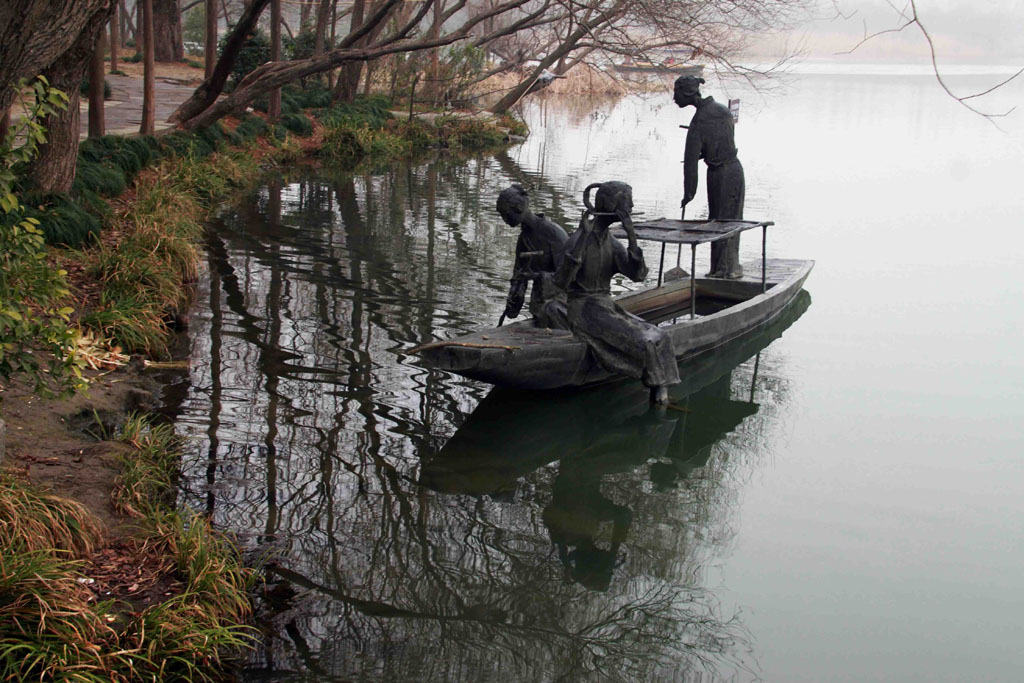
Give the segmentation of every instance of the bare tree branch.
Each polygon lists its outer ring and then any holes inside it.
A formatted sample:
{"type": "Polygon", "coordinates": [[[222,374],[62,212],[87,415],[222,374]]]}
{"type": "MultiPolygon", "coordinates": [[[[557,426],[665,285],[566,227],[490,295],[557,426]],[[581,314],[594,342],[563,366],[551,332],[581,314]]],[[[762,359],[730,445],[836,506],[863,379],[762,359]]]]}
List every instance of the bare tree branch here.
{"type": "Polygon", "coordinates": [[[1012,106],[1009,110],[999,113],[985,112],[967,101],[988,95],[1016,79],[1024,72],[1022,68],[1009,77],[986,90],[965,95],[958,95],[947,83],[941,72],[934,42],[931,34],[920,19],[916,5],[916,0],[909,0],[904,9],[899,9],[889,1],[888,5],[897,13],[897,20],[902,22],[897,27],[868,33],[865,24],[865,36],[849,50],[838,54],[851,54],[866,43],[882,35],[901,32],[911,26],[916,26],[925,39],[928,46],[933,73],[942,90],[961,105],[973,113],[990,120],[1006,117],[1017,108],[1012,106]]]}

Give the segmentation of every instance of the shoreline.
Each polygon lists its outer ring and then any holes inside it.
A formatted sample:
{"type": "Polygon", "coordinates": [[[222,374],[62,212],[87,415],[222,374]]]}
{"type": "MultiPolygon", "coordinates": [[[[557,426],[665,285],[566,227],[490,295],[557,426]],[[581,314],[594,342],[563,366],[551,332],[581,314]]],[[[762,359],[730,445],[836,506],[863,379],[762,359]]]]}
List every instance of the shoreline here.
{"type": "MultiPolygon", "coordinates": [[[[199,680],[217,680],[228,674],[227,660],[246,647],[256,633],[249,624],[257,572],[241,565],[241,551],[197,514],[175,509],[174,498],[181,454],[171,426],[146,418],[157,406],[163,366],[174,331],[187,326],[187,300],[196,273],[205,221],[221,205],[282,164],[329,160],[352,168],[399,159],[431,147],[481,150],[512,141],[521,132],[515,122],[470,114],[434,113],[405,121],[393,117],[379,97],[349,107],[315,108],[294,103],[275,126],[253,114],[192,134],[173,131],[156,138],[164,152],[145,168],[133,170],[120,193],[97,192],[105,197],[98,211],[103,229],[85,228],[81,240],[98,233],[95,243],[83,249],[49,249],[55,266],[67,269],[79,322],[88,331],[78,350],[85,361],[89,390],[66,399],[42,399],[18,381],[0,387],[0,416],[7,427],[6,452],[0,458],[0,475],[16,490],[30,491],[46,507],[70,505],[81,508],[80,539],[46,549],[70,592],[54,599],[68,604],[78,631],[101,630],[87,647],[68,634],[0,629],[0,672],[15,677],[80,670],[122,681],[125,677],[182,675],[199,680]],[[115,287],[150,300],[137,311],[124,303],[109,306],[115,287]],[[43,653],[34,665],[25,664],[18,647],[43,653]],[[44,635],[57,638],[61,655],[40,645],[44,635]],[[136,263],[144,252],[157,258],[152,264],[136,263]]],[[[93,163],[116,167],[131,139],[111,135],[84,149],[93,163]]],[[[0,490],[0,527],[29,529],[26,519],[6,514],[0,490]]],[[[24,548],[10,546],[10,556],[24,556],[24,548]]]]}

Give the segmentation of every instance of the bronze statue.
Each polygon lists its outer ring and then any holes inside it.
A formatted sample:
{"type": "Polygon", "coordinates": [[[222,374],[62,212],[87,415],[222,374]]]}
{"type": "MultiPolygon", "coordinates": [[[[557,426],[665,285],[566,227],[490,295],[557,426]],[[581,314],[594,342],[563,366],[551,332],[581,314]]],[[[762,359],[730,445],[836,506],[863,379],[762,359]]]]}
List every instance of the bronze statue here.
{"type": "Polygon", "coordinates": [[[647,268],[636,238],[630,214],[633,207],[632,190],[628,184],[616,180],[588,186],[584,192],[584,203],[587,208],[576,231],[568,239],[563,262],[556,276],[556,283],[567,292],[569,327],[576,336],[584,340],[598,361],[609,371],[640,379],[651,391],[652,402],[668,403],[667,387],[680,382],[672,341],[663,330],[625,311],[612,300],[610,293],[611,278],[618,272],[637,282],[642,282],[647,274],[647,268]],[[609,234],[609,226],[620,221],[627,233],[628,248],[609,234]],[[594,206],[590,202],[590,191],[597,188],[594,206]]]}
{"type": "Polygon", "coordinates": [[[528,207],[528,193],[521,185],[514,184],[501,192],[497,200],[497,209],[502,218],[509,226],[522,228],[516,246],[516,256],[505,311],[503,317],[516,318],[520,313],[529,283],[533,283],[529,309],[537,326],[559,329],[568,329],[565,299],[565,293],[553,284],[553,277],[562,261],[564,246],[568,238],[566,231],[546,218],[543,213],[533,214],[528,207]]]}
{"type": "MultiPolygon", "coordinates": [[[[702,157],[707,165],[707,189],[710,219],[742,219],[745,189],[744,172],[738,159],[734,139],[734,121],[728,108],[709,97],[702,98],[698,86],[706,81],[702,78],[681,75],[674,83],[674,101],[681,108],[692,105],[696,108],[687,132],[684,157],[684,196],[680,205],[684,208],[695,196],[698,183],[697,162],[702,157]]],[[[729,239],[711,243],[711,267],[708,277],[737,278],[743,276],[739,260],[739,235],[729,239]]]]}

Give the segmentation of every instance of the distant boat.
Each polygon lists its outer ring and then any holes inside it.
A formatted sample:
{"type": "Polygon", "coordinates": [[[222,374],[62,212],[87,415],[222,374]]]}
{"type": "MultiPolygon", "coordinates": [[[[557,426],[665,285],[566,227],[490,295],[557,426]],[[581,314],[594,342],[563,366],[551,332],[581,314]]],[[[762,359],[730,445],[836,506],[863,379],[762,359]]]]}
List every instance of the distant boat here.
{"type": "Polygon", "coordinates": [[[647,60],[628,60],[614,65],[615,70],[624,73],[653,73],[680,76],[685,75],[699,77],[703,74],[704,64],[692,64],[676,61],[670,57],[660,62],[654,62],[647,60]]]}

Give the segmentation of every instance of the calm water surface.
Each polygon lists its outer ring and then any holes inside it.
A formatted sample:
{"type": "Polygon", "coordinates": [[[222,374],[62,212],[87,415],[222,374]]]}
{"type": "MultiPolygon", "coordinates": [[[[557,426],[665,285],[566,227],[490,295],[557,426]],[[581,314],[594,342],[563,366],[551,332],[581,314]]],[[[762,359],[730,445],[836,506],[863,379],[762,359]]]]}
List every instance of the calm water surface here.
{"type": "MultiPolygon", "coordinates": [[[[818,73],[795,76],[783,90],[763,95],[709,83],[711,95],[743,99],[737,141],[748,180],[746,217],[772,219],[768,255],[817,260],[807,290],[783,321],[687,367],[673,398],[682,410],[652,411],[633,382],[555,398],[503,393],[423,366],[409,348],[495,323],[502,310],[515,235],[492,210],[497,192],[513,180],[530,186],[535,208],[573,228],[583,186],[613,177],[633,183],[637,207],[649,216],[676,215],[681,189],[682,112],[665,96],[612,101],[552,98],[529,104],[530,140],[496,157],[430,160],[367,173],[297,170],[263,186],[213,226],[191,332],[192,371],[170,400],[180,431],[189,437],[180,502],[206,512],[256,554],[267,556],[268,599],[260,606],[265,635],[246,667],[251,680],[540,681],[563,680],[1019,680],[1024,677],[1018,617],[1024,607],[1024,421],[1024,355],[1020,351],[1024,196],[1017,187],[1024,140],[1016,118],[993,126],[946,99],[929,76],[818,73]]],[[[985,88],[992,78],[967,74],[953,79],[956,86],[985,88]]],[[[703,180],[688,217],[704,212],[703,180]]],[[[745,238],[744,256],[760,255],[757,240],[745,238]]],[[[1018,86],[993,106],[1024,99],[1018,86]]]]}

